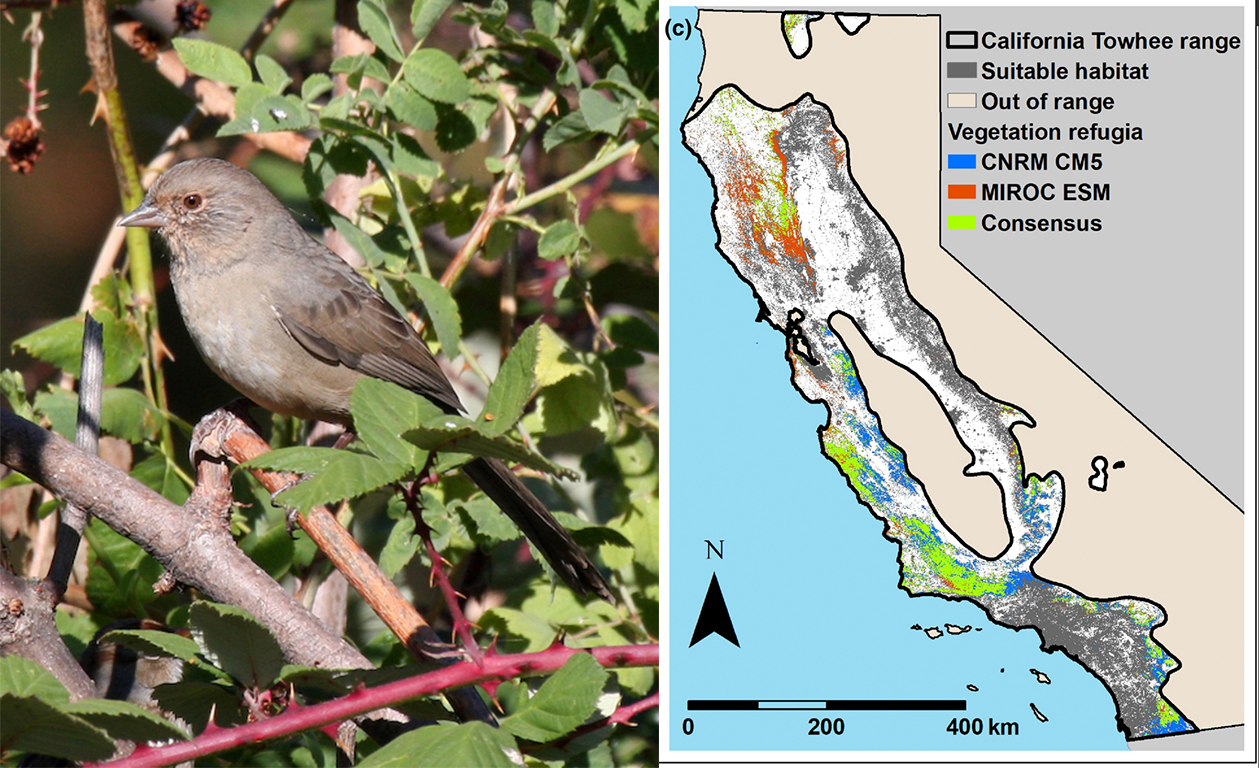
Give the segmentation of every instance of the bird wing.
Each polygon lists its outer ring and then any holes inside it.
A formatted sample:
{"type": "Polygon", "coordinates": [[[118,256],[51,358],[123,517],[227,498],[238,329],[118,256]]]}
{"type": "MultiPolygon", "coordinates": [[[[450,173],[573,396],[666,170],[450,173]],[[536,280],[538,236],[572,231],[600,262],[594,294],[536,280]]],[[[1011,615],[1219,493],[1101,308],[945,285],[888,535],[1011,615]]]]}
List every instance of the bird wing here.
{"type": "Polygon", "coordinates": [[[395,383],[428,398],[448,412],[463,411],[459,398],[428,347],[404,318],[355,270],[324,246],[310,239],[307,252],[296,267],[315,279],[296,285],[291,281],[277,288],[271,296],[272,308],[289,335],[314,357],[329,364],[341,365],[364,374],[395,383]]]}

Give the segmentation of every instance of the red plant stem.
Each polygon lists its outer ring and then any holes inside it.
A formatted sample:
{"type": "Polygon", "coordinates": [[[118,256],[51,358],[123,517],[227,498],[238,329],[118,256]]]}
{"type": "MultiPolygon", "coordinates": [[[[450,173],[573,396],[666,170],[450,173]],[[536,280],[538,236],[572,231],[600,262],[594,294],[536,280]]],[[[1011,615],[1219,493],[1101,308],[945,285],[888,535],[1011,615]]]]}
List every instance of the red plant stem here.
{"type": "Polygon", "coordinates": [[[479,663],[466,662],[372,688],[363,688],[338,699],[297,709],[267,720],[230,728],[219,728],[212,726],[194,740],[156,748],[141,746],[129,756],[116,760],[89,765],[113,768],[155,768],[201,757],[246,744],[261,742],[347,719],[410,699],[439,692],[446,689],[558,670],[576,653],[588,653],[604,668],[659,666],[659,646],[652,644],[579,649],[558,645],[541,652],[491,656],[479,663]]]}

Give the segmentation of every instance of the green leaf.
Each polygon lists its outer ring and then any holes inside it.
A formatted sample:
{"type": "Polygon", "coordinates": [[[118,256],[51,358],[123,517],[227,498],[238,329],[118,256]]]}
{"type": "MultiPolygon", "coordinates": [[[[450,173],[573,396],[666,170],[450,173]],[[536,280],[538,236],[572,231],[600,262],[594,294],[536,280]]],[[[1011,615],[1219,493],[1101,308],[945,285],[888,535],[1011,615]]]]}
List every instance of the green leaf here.
{"type": "Polygon", "coordinates": [[[482,432],[492,436],[503,434],[512,428],[519,419],[536,386],[535,370],[538,358],[539,320],[522,334],[504,361],[487,394],[485,405],[478,420],[482,432]]]}
{"type": "Polygon", "coordinates": [[[599,363],[597,370],[589,369],[582,375],[568,377],[555,384],[545,388],[539,393],[536,413],[541,422],[543,432],[549,436],[566,434],[591,426],[610,437],[616,430],[616,416],[603,366],[599,363]]]}
{"type": "Polygon", "coordinates": [[[85,536],[90,546],[89,568],[86,589],[90,601],[96,610],[107,616],[117,616],[132,613],[144,615],[144,606],[156,599],[151,585],[162,571],[162,567],[136,544],[110,528],[98,519],[92,518],[85,530],[85,536]]]}
{"type": "Polygon", "coordinates": [[[334,85],[330,77],[322,72],[318,72],[310,75],[303,82],[301,90],[301,99],[308,104],[313,102],[325,93],[332,90],[334,85]]]}
{"type": "Polygon", "coordinates": [[[471,145],[477,139],[478,131],[474,123],[464,111],[447,104],[437,104],[438,123],[435,135],[440,150],[447,153],[456,153],[471,145]]]}
{"type": "Polygon", "coordinates": [[[35,416],[33,408],[26,398],[24,378],[21,373],[8,369],[0,371],[0,392],[8,403],[11,410],[18,415],[28,420],[34,420],[35,416]]]}
{"type": "Polygon", "coordinates": [[[251,547],[246,548],[242,541],[242,547],[250,558],[274,578],[279,579],[286,574],[293,562],[295,553],[295,546],[293,537],[284,524],[272,524],[256,540],[251,547]]]}
{"type": "Polygon", "coordinates": [[[393,117],[398,122],[409,125],[421,131],[434,131],[437,125],[437,113],[432,102],[404,81],[400,81],[390,86],[385,96],[385,102],[393,117]]]}
{"type": "Polygon", "coordinates": [[[163,710],[176,716],[188,723],[196,723],[199,730],[209,721],[211,711],[215,711],[215,723],[223,727],[244,722],[245,718],[240,712],[239,702],[235,693],[222,685],[194,680],[162,685],[154,689],[153,695],[163,710]]]}
{"type": "Polygon", "coordinates": [[[432,30],[450,4],[452,0],[415,0],[412,7],[411,18],[413,29],[413,34],[418,42],[422,42],[432,30]]]}
{"type": "Polygon", "coordinates": [[[77,761],[100,761],[108,758],[114,753],[114,742],[106,732],[38,698],[13,695],[6,691],[0,698],[0,722],[4,723],[3,746],[5,750],[32,752],[77,761]]]}
{"type": "Polygon", "coordinates": [[[534,26],[538,31],[549,38],[554,38],[560,33],[560,20],[557,14],[555,4],[547,0],[534,0],[531,10],[534,26]]]}
{"type": "Polygon", "coordinates": [[[113,739],[124,739],[138,742],[176,740],[188,740],[189,736],[173,723],[155,713],[129,702],[104,699],[86,699],[67,705],[64,710],[107,732],[113,739]]]}
{"type": "Polygon", "coordinates": [[[392,383],[364,376],[357,383],[351,397],[351,411],[359,436],[374,454],[384,460],[410,468],[421,468],[428,457],[406,440],[398,437],[405,431],[430,419],[439,418],[445,414],[428,399],[392,383]]]}
{"type": "Polygon", "coordinates": [[[182,505],[187,499],[190,493],[190,488],[178,472],[175,464],[163,454],[157,453],[134,466],[130,475],[173,502],[182,505]]]}
{"type": "Polygon", "coordinates": [[[615,0],[616,8],[627,30],[631,32],[642,32],[647,29],[649,21],[655,22],[655,14],[649,13],[655,5],[654,0],[615,0]]]}
{"type": "Polygon", "coordinates": [[[383,6],[376,0],[361,0],[358,4],[358,21],[361,28],[383,53],[395,61],[402,61],[404,57],[394,24],[383,6]]]}
{"type": "Polygon", "coordinates": [[[392,155],[399,172],[420,178],[433,179],[441,174],[441,166],[427,155],[417,141],[409,135],[398,133],[391,137],[393,151],[392,155]]]}
{"type": "Polygon", "coordinates": [[[172,632],[157,630],[126,629],[128,630],[113,630],[102,637],[101,641],[116,643],[148,656],[165,656],[189,661],[195,658],[199,652],[199,647],[194,640],[172,632]]]}
{"type": "Polygon", "coordinates": [[[586,138],[590,135],[589,127],[586,119],[580,111],[574,111],[566,115],[550,127],[543,136],[543,148],[548,153],[560,145],[586,138]]]}
{"type": "Polygon", "coordinates": [[[369,235],[338,212],[329,208],[329,214],[334,227],[366,262],[374,267],[383,267],[386,263],[389,257],[369,235]]]}
{"type": "Polygon", "coordinates": [[[601,323],[610,338],[618,345],[654,354],[658,353],[658,344],[659,340],[658,331],[641,318],[637,316],[628,314],[615,314],[604,317],[601,323]]]}
{"type": "Polygon", "coordinates": [[[443,51],[431,48],[424,48],[416,51],[407,57],[403,65],[403,73],[408,83],[422,95],[434,101],[451,104],[455,104],[465,101],[471,93],[469,81],[453,58],[443,51]]]}
{"type": "MultiPolygon", "coordinates": [[[[80,376],[84,323],[83,314],[56,322],[13,341],[13,347],[23,349],[33,356],[51,364],[76,377],[80,376]]],[[[120,319],[107,309],[97,309],[92,316],[102,324],[103,346],[105,353],[103,382],[107,387],[129,380],[137,370],[144,353],[142,340],[131,318],[120,319]]]]}
{"type": "Polygon", "coordinates": [[[548,387],[570,376],[583,374],[586,370],[580,359],[556,333],[548,325],[539,325],[537,362],[535,373],[538,386],[548,387]]]}
{"type": "MultiPolygon", "coordinates": [[[[555,641],[557,634],[556,627],[542,615],[506,607],[498,607],[486,611],[479,623],[488,630],[496,630],[498,634],[522,639],[526,642],[520,652],[536,652],[546,649],[555,641]]],[[[556,592],[557,597],[564,592],[556,592]]]]}
{"type": "Polygon", "coordinates": [[[490,545],[506,541],[513,541],[520,538],[520,531],[490,498],[484,496],[480,496],[471,500],[458,502],[457,508],[461,513],[461,520],[476,544],[490,545]]]}
{"type": "Polygon", "coordinates": [[[265,689],[273,684],[284,664],[283,655],[279,645],[267,629],[245,610],[236,607],[196,600],[190,608],[190,627],[194,638],[204,654],[210,661],[244,685],[256,689],[265,689]]]}
{"type": "Polygon", "coordinates": [[[590,89],[583,89],[579,96],[579,107],[585,122],[591,131],[606,133],[614,136],[619,134],[627,116],[625,111],[616,102],[612,101],[597,91],[590,89]]]}
{"type": "Polygon", "coordinates": [[[575,252],[581,243],[581,231],[573,221],[565,219],[556,222],[547,228],[539,240],[538,247],[538,255],[542,258],[553,261],[571,254],[575,252]]]}
{"type": "Polygon", "coordinates": [[[280,449],[259,456],[242,466],[249,468],[260,467],[314,475],[280,493],[274,498],[277,504],[307,513],[313,507],[363,495],[389,484],[404,476],[410,468],[409,464],[391,462],[353,450],[339,450],[299,446],[280,449]]]}
{"type": "Polygon", "coordinates": [[[257,54],[254,60],[254,66],[257,71],[262,82],[275,95],[280,95],[292,81],[283,67],[272,58],[264,54],[257,54]]]}
{"type": "Polygon", "coordinates": [[[16,696],[33,696],[57,705],[68,703],[70,699],[69,692],[52,673],[38,663],[17,655],[0,656],[0,691],[16,696]]]}
{"type": "Polygon", "coordinates": [[[511,463],[519,463],[531,468],[554,475],[571,476],[572,472],[557,465],[538,454],[504,436],[492,437],[482,433],[475,424],[462,416],[444,415],[403,433],[404,438],[425,450],[466,454],[496,458],[511,463]]]}
{"type": "Polygon", "coordinates": [[[477,766],[481,768],[515,768],[516,764],[508,755],[519,752],[515,740],[507,733],[481,722],[471,722],[459,725],[439,724],[414,730],[403,734],[357,764],[362,768],[410,768],[414,766],[477,766]]]}
{"type": "Polygon", "coordinates": [[[248,63],[240,54],[230,48],[213,42],[185,37],[178,37],[171,41],[186,68],[198,76],[221,82],[234,87],[240,87],[252,82],[252,73],[248,63]]]}
{"type": "Polygon", "coordinates": [[[518,737],[537,742],[546,742],[559,738],[585,722],[594,710],[609,674],[587,653],[578,653],[571,657],[564,666],[548,679],[520,710],[500,722],[501,727],[518,737]]]}
{"type": "Polygon", "coordinates": [[[459,345],[462,334],[462,323],[458,307],[449,291],[437,281],[418,273],[413,272],[406,275],[406,279],[416,292],[434,326],[442,352],[451,361],[459,356],[459,345]]]}
{"type": "Polygon", "coordinates": [[[131,443],[136,443],[155,438],[162,422],[161,412],[154,408],[145,396],[139,391],[126,388],[109,388],[102,393],[102,406],[100,420],[100,426],[103,431],[131,443]]]}
{"type": "Polygon", "coordinates": [[[392,578],[415,557],[421,539],[414,534],[415,528],[415,522],[414,517],[407,515],[394,523],[379,558],[380,568],[388,578],[392,578]]]}

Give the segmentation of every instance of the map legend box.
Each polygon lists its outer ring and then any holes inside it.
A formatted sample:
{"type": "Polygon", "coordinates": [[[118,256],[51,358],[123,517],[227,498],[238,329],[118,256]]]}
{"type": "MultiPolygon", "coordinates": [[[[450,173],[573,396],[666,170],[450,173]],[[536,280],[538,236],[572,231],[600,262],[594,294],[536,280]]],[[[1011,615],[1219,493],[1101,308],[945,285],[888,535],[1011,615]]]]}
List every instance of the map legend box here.
{"type": "Polygon", "coordinates": [[[948,230],[976,230],[976,215],[948,215],[948,230]]]}
{"type": "Polygon", "coordinates": [[[978,49],[978,31],[970,30],[972,31],[948,31],[946,34],[946,48],[951,49],[978,49]]]}
{"type": "Polygon", "coordinates": [[[976,185],[958,185],[950,184],[948,187],[948,199],[976,199],[976,185]]]}
{"type": "Polygon", "coordinates": [[[949,154],[947,159],[948,169],[976,169],[976,154],[949,154]]]}
{"type": "Polygon", "coordinates": [[[949,93],[947,96],[947,106],[950,108],[970,108],[972,109],[977,107],[977,93],[949,93]]]}
{"type": "Polygon", "coordinates": [[[951,79],[966,78],[972,79],[977,78],[978,62],[947,62],[946,67],[946,76],[951,79]]]}

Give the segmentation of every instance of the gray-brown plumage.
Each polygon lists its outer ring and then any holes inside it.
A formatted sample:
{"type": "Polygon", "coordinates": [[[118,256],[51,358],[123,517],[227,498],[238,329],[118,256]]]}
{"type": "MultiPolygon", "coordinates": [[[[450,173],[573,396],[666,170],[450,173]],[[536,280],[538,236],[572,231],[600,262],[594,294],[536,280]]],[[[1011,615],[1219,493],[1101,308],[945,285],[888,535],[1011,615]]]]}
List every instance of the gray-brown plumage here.
{"type": "MultiPolygon", "coordinates": [[[[277,198],[252,174],[225,161],[207,158],[181,162],[156,180],[141,206],[123,218],[121,225],[156,228],[171,251],[171,277],[184,322],[207,364],[221,377],[260,406],[283,414],[350,425],[349,400],[356,380],[367,375],[393,382],[424,396],[449,413],[462,411],[458,396],[428,348],[411,327],[356,270],[304,232],[277,198]]],[[[579,592],[613,598],[600,572],[546,508],[500,460],[482,458],[465,465],[464,471],[522,530],[566,583],[579,592]]]]}

